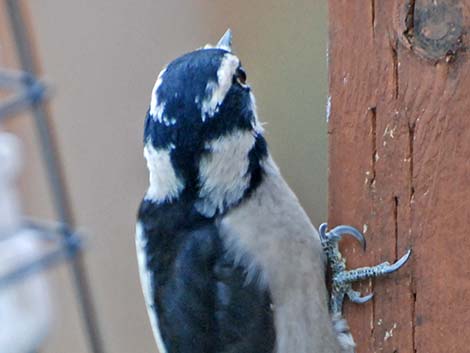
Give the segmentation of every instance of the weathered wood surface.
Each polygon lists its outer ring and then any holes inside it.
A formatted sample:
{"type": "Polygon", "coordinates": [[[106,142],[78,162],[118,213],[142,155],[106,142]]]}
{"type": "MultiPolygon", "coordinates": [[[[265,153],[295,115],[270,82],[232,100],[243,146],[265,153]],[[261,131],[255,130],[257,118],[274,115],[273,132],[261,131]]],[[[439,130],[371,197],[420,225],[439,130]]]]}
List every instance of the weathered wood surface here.
{"type": "Polygon", "coordinates": [[[365,232],[368,242],[368,250],[364,255],[352,241],[344,241],[349,267],[369,265],[388,260],[395,260],[412,246],[413,258],[403,269],[388,278],[363,284],[361,291],[375,291],[375,301],[361,306],[348,303],[345,310],[357,344],[357,352],[415,353],[470,352],[470,238],[467,233],[470,229],[470,74],[469,47],[470,1],[445,0],[401,0],[365,1],[329,0],[330,30],[329,56],[331,111],[329,118],[330,150],[329,226],[342,223],[354,225],[365,232]]]}

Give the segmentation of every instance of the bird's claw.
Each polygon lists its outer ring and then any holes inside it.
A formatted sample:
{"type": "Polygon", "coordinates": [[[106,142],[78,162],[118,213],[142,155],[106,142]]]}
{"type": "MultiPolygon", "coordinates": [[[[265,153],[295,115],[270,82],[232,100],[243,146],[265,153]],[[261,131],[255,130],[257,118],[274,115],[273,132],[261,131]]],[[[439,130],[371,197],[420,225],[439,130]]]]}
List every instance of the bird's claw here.
{"type": "Polygon", "coordinates": [[[336,227],[327,232],[327,224],[325,223],[320,226],[319,231],[323,248],[327,258],[331,273],[332,283],[331,287],[330,310],[334,313],[341,313],[345,294],[352,302],[362,304],[372,299],[373,293],[363,296],[359,292],[352,290],[352,283],[366,279],[384,276],[400,269],[408,260],[411,255],[411,249],[396,262],[392,264],[385,262],[375,266],[370,267],[366,267],[350,270],[346,270],[346,263],[339,250],[338,243],[342,236],[346,234],[352,235],[361,245],[364,250],[366,249],[366,242],[364,236],[354,227],[342,225],[336,227]]]}
{"type": "Polygon", "coordinates": [[[374,294],[372,293],[369,294],[364,296],[361,296],[359,292],[352,289],[350,289],[347,293],[348,298],[353,302],[358,304],[362,304],[367,302],[373,298],[374,294]]]}
{"type": "Polygon", "coordinates": [[[319,230],[322,242],[324,244],[328,243],[332,245],[336,245],[342,237],[347,234],[352,235],[360,244],[364,251],[366,250],[366,242],[365,238],[362,233],[355,228],[350,226],[342,225],[338,226],[331,230],[332,231],[327,232],[327,224],[323,222],[320,226],[319,230]]]}

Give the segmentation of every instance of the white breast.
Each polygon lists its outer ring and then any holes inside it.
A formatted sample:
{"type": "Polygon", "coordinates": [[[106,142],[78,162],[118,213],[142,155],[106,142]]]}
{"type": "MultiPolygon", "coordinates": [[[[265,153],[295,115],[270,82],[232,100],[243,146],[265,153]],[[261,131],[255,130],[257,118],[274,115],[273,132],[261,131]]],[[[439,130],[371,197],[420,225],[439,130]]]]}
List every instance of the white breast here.
{"type": "Polygon", "coordinates": [[[341,352],[332,324],[327,305],[327,291],[325,286],[323,253],[318,234],[293,193],[280,175],[273,161],[269,158],[265,163],[266,177],[250,199],[228,213],[220,222],[220,229],[226,245],[235,256],[245,262],[243,265],[250,270],[261,270],[262,276],[260,285],[269,287],[274,305],[277,353],[305,353],[320,352],[337,353],[341,352]]]}

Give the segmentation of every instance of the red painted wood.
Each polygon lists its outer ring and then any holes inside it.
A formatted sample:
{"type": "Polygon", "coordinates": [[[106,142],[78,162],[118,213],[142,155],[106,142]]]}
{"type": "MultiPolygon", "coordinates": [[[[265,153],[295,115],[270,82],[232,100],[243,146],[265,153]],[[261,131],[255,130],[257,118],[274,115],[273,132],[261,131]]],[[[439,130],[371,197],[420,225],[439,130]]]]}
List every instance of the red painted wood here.
{"type": "Polygon", "coordinates": [[[329,225],[350,224],[364,231],[368,241],[368,250],[364,255],[351,240],[343,243],[350,267],[369,265],[387,260],[394,261],[411,246],[414,252],[411,261],[401,270],[388,278],[362,284],[359,288],[364,291],[373,289],[376,295],[374,302],[361,306],[348,303],[344,310],[358,345],[357,353],[375,352],[432,353],[468,351],[470,308],[467,302],[470,297],[470,238],[465,235],[470,228],[470,57],[466,50],[469,40],[464,28],[468,28],[470,1],[418,0],[357,1],[329,0],[330,34],[329,58],[331,109],[329,128],[330,139],[329,212],[329,225]]]}

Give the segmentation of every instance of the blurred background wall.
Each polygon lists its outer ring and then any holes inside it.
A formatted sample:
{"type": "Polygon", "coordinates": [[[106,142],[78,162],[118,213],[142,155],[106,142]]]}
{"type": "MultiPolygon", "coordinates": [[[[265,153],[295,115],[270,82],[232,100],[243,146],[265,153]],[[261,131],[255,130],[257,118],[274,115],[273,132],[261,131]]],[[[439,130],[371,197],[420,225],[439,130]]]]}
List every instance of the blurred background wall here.
{"type": "MultiPolygon", "coordinates": [[[[248,80],[256,94],[260,119],[266,123],[267,137],[271,150],[283,173],[316,225],[326,219],[327,139],[325,112],[327,83],[326,62],[326,0],[234,1],[211,1],[91,0],[75,1],[43,0],[23,1],[30,10],[37,46],[45,75],[57,90],[51,105],[77,222],[88,236],[88,249],[86,257],[107,351],[111,353],[147,353],[156,351],[146,315],[138,279],[134,246],[134,226],[136,210],[147,186],[147,173],[142,155],[142,127],[153,84],[162,66],[181,54],[217,40],[229,26],[234,34],[234,48],[248,72],[248,80]]],[[[43,353],[76,353],[87,352],[73,291],[65,268],[53,270],[51,276],[56,291],[57,315],[54,332],[43,353]]],[[[32,125],[24,116],[7,126],[24,137],[28,159],[22,185],[24,193],[24,206],[30,215],[53,218],[32,125]]],[[[0,65],[14,65],[14,55],[6,37],[8,32],[5,21],[0,26],[4,41],[0,45],[0,65]]]]}

